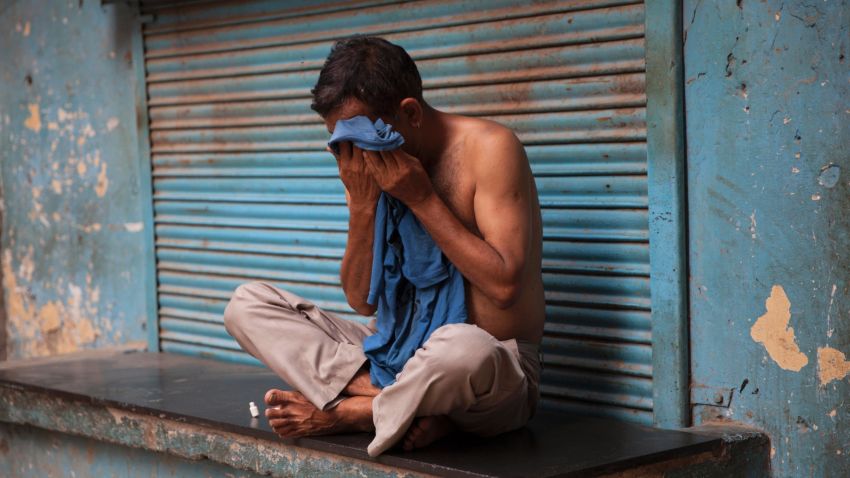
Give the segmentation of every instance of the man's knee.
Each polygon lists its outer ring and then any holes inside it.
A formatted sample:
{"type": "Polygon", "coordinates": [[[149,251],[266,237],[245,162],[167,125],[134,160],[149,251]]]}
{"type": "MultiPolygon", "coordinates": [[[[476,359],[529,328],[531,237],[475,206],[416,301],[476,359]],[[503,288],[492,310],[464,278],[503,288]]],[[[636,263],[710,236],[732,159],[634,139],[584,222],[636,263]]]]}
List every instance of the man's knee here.
{"type": "Polygon", "coordinates": [[[229,334],[233,335],[235,331],[241,328],[250,317],[250,310],[253,304],[261,300],[257,293],[260,288],[265,287],[264,283],[260,281],[254,281],[239,285],[234,291],[224,311],[223,318],[225,328],[229,334]]]}
{"type": "Polygon", "coordinates": [[[426,343],[426,347],[430,349],[429,357],[434,367],[449,377],[464,380],[469,377],[482,374],[488,374],[488,369],[494,369],[497,356],[498,341],[487,332],[472,324],[449,324],[441,327],[433,332],[426,343]]]}

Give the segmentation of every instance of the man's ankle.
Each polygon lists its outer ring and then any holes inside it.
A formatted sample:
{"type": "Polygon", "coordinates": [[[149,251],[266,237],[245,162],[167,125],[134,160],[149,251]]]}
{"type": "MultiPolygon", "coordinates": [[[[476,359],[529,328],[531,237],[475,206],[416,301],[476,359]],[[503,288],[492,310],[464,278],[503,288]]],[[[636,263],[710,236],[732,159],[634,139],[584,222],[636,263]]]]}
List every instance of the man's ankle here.
{"type": "Polygon", "coordinates": [[[353,430],[366,432],[373,431],[374,427],[372,411],[372,397],[364,396],[350,396],[341,401],[334,410],[335,413],[340,421],[353,430]]]}

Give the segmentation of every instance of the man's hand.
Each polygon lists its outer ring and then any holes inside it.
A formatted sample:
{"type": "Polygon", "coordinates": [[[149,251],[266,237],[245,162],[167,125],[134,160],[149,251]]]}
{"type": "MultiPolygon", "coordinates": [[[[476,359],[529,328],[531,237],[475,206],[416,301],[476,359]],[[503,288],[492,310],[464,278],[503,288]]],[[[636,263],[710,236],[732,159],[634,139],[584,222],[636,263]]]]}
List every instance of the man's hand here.
{"type": "Polygon", "coordinates": [[[339,147],[339,154],[335,154],[331,148],[326,149],[336,157],[341,179],[345,187],[349,202],[349,207],[369,207],[374,208],[381,191],[378,185],[367,168],[363,155],[363,151],[349,142],[340,142],[339,147]]]}
{"type": "Polygon", "coordinates": [[[400,149],[389,151],[363,151],[363,155],[366,160],[367,168],[380,188],[408,206],[412,207],[424,201],[434,193],[432,184],[424,168],[419,160],[400,149]]]}

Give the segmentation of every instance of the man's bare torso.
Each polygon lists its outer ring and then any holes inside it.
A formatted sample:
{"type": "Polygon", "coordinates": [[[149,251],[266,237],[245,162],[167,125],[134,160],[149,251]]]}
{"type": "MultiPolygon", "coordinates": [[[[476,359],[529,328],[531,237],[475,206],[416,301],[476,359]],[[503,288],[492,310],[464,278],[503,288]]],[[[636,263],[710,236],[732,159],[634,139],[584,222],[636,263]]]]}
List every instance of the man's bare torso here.
{"type": "MultiPolygon", "coordinates": [[[[515,180],[524,182],[520,187],[529,188],[528,214],[531,219],[531,239],[525,268],[522,273],[522,287],[519,297],[510,307],[503,309],[498,307],[468,281],[465,281],[467,305],[469,320],[500,340],[512,338],[537,342],[541,338],[545,313],[544,297],[541,271],[542,223],[536,186],[530,171],[527,159],[524,154],[514,160],[523,162],[526,176],[515,180]]],[[[477,224],[474,207],[475,189],[475,179],[472,167],[474,162],[487,161],[487,157],[479,157],[476,141],[485,141],[488,134],[505,127],[491,121],[449,114],[452,134],[448,146],[438,162],[426,169],[437,193],[449,208],[470,231],[483,238],[477,224]]]]}

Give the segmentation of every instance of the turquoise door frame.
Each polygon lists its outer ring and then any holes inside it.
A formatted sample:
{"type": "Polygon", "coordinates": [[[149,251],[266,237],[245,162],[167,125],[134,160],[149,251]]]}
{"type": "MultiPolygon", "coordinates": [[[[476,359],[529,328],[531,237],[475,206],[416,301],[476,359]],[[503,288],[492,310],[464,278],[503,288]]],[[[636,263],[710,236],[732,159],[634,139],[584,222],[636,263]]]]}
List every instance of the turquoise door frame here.
{"type": "Polygon", "coordinates": [[[132,39],[132,57],[135,81],[133,85],[136,109],[136,125],[139,141],[139,156],[138,174],[140,191],[139,196],[142,201],[145,241],[144,253],[145,267],[145,275],[142,279],[146,301],[146,324],[147,350],[152,351],[160,351],[159,332],[157,282],[153,204],[153,191],[151,166],[150,133],[147,98],[145,60],[142,27],[144,21],[138,1],[133,1],[132,6],[136,15],[136,20],[133,24],[132,39]]]}
{"type": "Polygon", "coordinates": [[[685,153],[682,12],[682,3],[677,0],[647,0],[645,21],[646,49],[647,141],[651,295],[652,312],[654,421],[657,426],[668,428],[684,427],[690,424],[689,379],[688,292],[685,153]]]}

